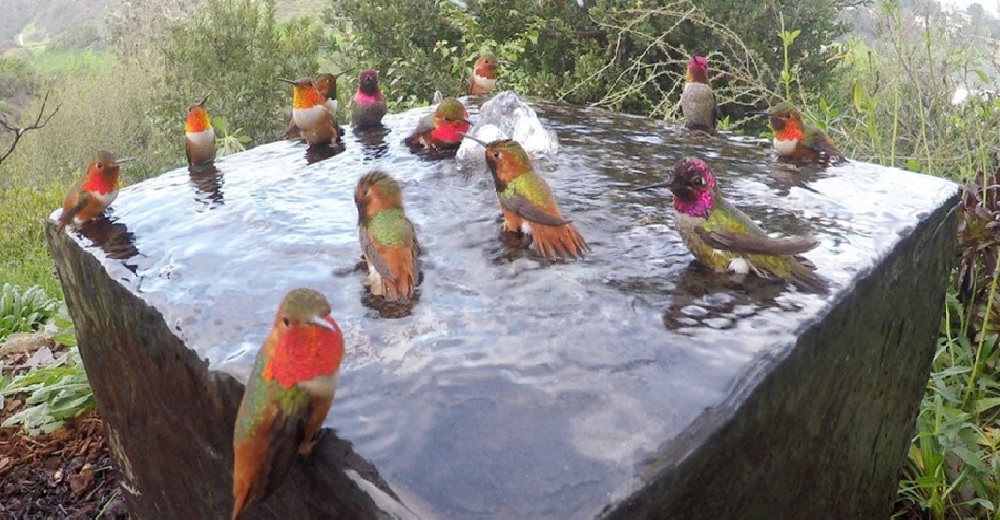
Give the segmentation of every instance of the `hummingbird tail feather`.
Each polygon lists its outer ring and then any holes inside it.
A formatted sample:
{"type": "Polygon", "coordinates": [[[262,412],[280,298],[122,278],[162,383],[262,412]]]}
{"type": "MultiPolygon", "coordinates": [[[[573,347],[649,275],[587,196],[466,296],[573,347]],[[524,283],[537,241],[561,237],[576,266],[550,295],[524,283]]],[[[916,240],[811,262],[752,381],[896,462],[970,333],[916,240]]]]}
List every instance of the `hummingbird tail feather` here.
{"type": "Polygon", "coordinates": [[[535,223],[531,223],[533,241],[537,252],[544,257],[551,259],[558,257],[563,258],[568,257],[579,258],[583,257],[585,252],[590,250],[584,239],[578,232],[572,224],[566,224],[559,226],[551,226],[535,223]]]}
{"type": "Polygon", "coordinates": [[[413,296],[417,283],[418,274],[415,260],[411,250],[400,248],[386,253],[386,263],[391,266],[400,265],[398,272],[392,272],[394,280],[384,276],[381,278],[383,290],[386,300],[391,301],[396,301],[400,299],[407,299],[413,296]]]}

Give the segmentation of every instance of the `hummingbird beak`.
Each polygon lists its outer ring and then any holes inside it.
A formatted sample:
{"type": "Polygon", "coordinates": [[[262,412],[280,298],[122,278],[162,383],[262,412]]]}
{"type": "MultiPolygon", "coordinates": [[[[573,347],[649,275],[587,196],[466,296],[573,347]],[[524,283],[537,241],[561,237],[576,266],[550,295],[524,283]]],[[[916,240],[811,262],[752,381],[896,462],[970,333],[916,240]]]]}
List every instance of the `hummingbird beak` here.
{"type": "Polygon", "coordinates": [[[287,83],[293,85],[297,84],[296,83],[295,81],[287,79],[281,78],[276,79],[281,82],[287,83]]]}
{"type": "Polygon", "coordinates": [[[665,182],[644,186],[638,188],[634,188],[629,191],[644,191],[664,187],[668,187],[672,185],[672,180],[665,182]]]}
{"type": "Polygon", "coordinates": [[[750,115],[758,116],[765,115],[763,116],[769,115],[767,110],[763,110],[765,111],[748,111],[747,114],[750,115]]]}
{"type": "Polygon", "coordinates": [[[211,94],[206,94],[202,101],[198,103],[198,105],[204,107],[204,106],[208,99],[210,95],[211,94]]]}
{"type": "Polygon", "coordinates": [[[339,77],[345,74],[352,72],[357,69],[355,68],[357,67],[353,67],[346,69],[334,75],[335,77],[339,77]]]}
{"type": "Polygon", "coordinates": [[[463,138],[471,140],[485,147],[489,144],[485,142],[466,133],[460,133],[463,138]]]}
{"type": "Polygon", "coordinates": [[[115,162],[116,166],[117,165],[134,161],[136,159],[133,157],[125,157],[121,158],[118,158],[115,162]]]}
{"type": "Polygon", "coordinates": [[[463,119],[463,121],[471,126],[473,126],[476,124],[468,119],[463,119]]]}
{"type": "Polygon", "coordinates": [[[327,329],[332,331],[336,330],[331,322],[326,319],[316,316],[315,316],[310,319],[310,323],[327,329]]]}

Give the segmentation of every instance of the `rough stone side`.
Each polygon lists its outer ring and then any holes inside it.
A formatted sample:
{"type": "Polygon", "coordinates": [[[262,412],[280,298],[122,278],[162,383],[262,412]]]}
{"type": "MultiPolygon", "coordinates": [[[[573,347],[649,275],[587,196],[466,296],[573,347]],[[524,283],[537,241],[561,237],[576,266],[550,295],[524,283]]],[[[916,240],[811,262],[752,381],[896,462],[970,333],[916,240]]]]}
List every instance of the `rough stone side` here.
{"type": "MultiPolygon", "coordinates": [[[[112,454],[122,475],[123,493],[133,519],[193,519],[230,518],[232,505],[232,445],[233,425],[244,386],[230,375],[209,371],[206,365],[170,331],[161,314],[112,279],[98,260],[49,223],[46,234],[77,335],[82,359],[108,434],[112,454]]],[[[304,519],[317,518],[370,519],[379,517],[374,502],[344,471],[352,470],[390,495],[395,496],[371,464],[353,452],[350,443],[323,429],[321,438],[308,459],[299,457],[286,484],[270,499],[247,510],[246,518],[304,519]]]]}
{"type": "Polygon", "coordinates": [[[740,394],[701,417],[646,468],[653,482],[622,502],[605,509],[603,519],[669,518],[674,519],[888,519],[934,355],[946,288],[954,258],[957,223],[957,196],[924,219],[873,271],[864,276],[826,318],[805,330],[785,359],[764,360],[752,374],[767,374],[745,399],[740,394]]]}

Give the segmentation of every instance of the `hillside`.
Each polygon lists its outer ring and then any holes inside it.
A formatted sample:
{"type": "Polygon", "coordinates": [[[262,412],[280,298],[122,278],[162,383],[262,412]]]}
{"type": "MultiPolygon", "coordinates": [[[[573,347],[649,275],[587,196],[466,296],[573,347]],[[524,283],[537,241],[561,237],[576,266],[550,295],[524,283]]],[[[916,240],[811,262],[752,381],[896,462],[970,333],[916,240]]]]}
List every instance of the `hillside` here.
{"type": "MultiPolygon", "coordinates": [[[[56,44],[61,47],[82,48],[102,47],[101,35],[105,16],[121,5],[123,0],[0,0],[3,5],[4,14],[0,18],[0,50],[17,46],[31,47],[46,44],[56,44]]],[[[276,10],[279,19],[308,15],[319,15],[330,2],[326,0],[275,0],[276,10]]]]}

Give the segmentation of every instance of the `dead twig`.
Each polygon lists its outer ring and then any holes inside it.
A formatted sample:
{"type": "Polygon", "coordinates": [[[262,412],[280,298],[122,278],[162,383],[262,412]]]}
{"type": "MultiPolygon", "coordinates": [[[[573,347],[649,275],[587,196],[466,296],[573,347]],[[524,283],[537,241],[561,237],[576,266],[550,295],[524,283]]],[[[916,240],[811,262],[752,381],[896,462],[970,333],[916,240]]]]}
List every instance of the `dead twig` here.
{"type": "Polygon", "coordinates": [[[58,111],[61,105],[57,105],[52,111],[46,114],[46,108],[47,102],[50,92],[46,92],[42,103],[36,118],[33,123],[23,127],[19,127],[11,124],[5,117],[0,116],[0,127],[6,131],[13,133],[13,140],[8,146],[0,155],[0,164],[12,154],[19,141],[24,134],[30,131],[43,128],[58,111]]]}

